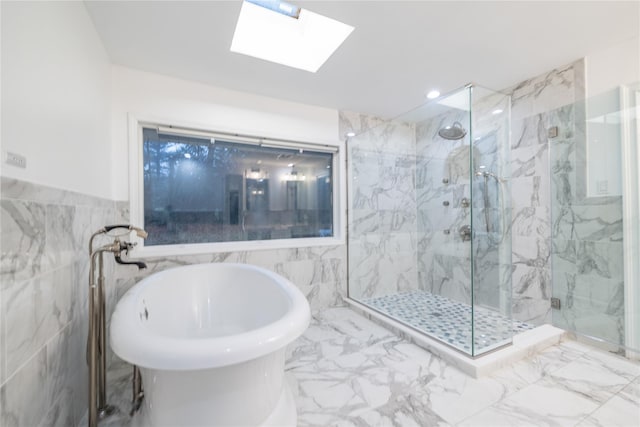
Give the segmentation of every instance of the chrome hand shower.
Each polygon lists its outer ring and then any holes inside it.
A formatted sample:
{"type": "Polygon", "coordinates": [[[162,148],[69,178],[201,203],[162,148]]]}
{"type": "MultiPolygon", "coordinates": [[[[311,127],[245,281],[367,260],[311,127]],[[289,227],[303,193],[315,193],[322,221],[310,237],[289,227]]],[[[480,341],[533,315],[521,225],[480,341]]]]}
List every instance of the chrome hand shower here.
{"type": "Polygon", "coordinates": [[[488,179],[493,178],[497,182],[498,186],[501,209],[501,219],[502,227],[501,234],[502,232],[501,240],[504,235],[505,227],[504,210],[502,206],[503,202],[502,185],[505,180],[492,172],[485,170],[485,166],[480,166],[478,170],[473,174],[476,176],[480,176],[484,177],[484,207],[486,228],[486,232],[490,234],[490,217],[488,208],[489,208],[488,179]]]}

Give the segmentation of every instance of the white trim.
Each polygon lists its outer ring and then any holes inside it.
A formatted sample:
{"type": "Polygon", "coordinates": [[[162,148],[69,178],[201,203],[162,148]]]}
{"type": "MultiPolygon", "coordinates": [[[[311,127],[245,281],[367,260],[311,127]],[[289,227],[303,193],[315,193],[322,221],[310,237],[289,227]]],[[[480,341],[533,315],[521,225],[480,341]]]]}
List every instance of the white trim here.
{"type": "MultiPolygon", "coordinates": [[[[140,258],[211,253],[279,249],[304,247],[345,245],[346,239],[346,175],[345,164],[342,160],[345,154],[345,145],[343,141],[297,142],[298,146],[303,146],[309,149],[318,146],[318,151],[333,152],[333,180],[339,184],[334,186],[333,205],[333,228],[336,235],[332,237],[298,238],[256,241],[257,240],[211,243],[145,246],[142,239],[136,238],[137,245],[131,253],[132,257],[140,258]]],[[[130,222],[144,228],[142,148],[142,127],[151,124],[166,130],[168,126],[190,129],[203,135],[219,134],[232,135],[239,135],[243,133],[227,129],[216,131],[207,131],[206,127],[187,123],[178,123],[174,120],[130,114],[128,116],[130,222]]],[[[247,135],[247,138],[283,142],[282,147],[289,140],[278,138],[247,135]]]]}
{"type": "MultiPolygon", "coordinates": [[[[144,215],[143,197],[137,196],[143,194],[142,171],[141,163],[142,157],[142,144],[136,143],[142,139],[142,130],[139,125],[139,123],[135,116],[128,114],[128,121],[129,159],[129,190],[130,218],[129,222],[140,227],[144,227],[144,215]]],[[[139,246],[143,246],[143,240],[135,237],[136,242],[139,246]]],[[[132,253],[137,253],[137,250],[133,249],[132,253]]]]}
{"type": "Polygon", "coordinates": [[[194,255],[214,253],[239,252],[247,251],[284,249],[327,246],[338,246],[344,244],[344,240],[333,237],[301,238],[270,240],[237,241],[229,242],[193,244],[185,244],[146,246],[138,245],[134,251],[132,257],[139,258],[149,258],[184,255],[194,255]]]}
{"type": "Polygon", "coordinates": [[[339,151],[339,147],[335,145],[312,143],[303,143],[298,141],[261,137],[257,137],[253,135],[246,135],[235,133],[230,133],[212,132],[207,130],[186,128],[174,126],[168,126],[156,125],[150,122],[149,127],[156,127],[159,134],[181,136],[191,136],[211,139],[213,141],[217,139],[232,142],[236,142],[251,145],[257,145],[267,148],[295,149],[310,150],[320,152],[328,152],[335,153],[339,151]]]}
{"type": "MultiPolygon", "coordinates": [[[[179,127],[175,127],[157,126],[157,130],[159,134],[181,136],[191,136],[214,139],[220,139],[224,138],[232,142],[238,140],[237,135],[233,135],[221,134],[179,127]]],[[[253,144],[258,145],[261,141],[258,139],[244,137],[242,142],[246,144],[253,144]]]]}
{"type": "MultiPolygon", "coordinates": [[[[640,108],[640,93],[622,85],[620,89],[620,109],[621,113],[622,153],[623,229],[624,264],[625,334],[625,347],[632,349],[640,349],[640,288],[640,268],[638,264],[640,257],[640,232],[639,228],[640,214],[640,174],[638,168],[640,164],[640,150],[638,146],[640,142],[640,116],[631,117],[632,113],[640,108]],[[631,95],[635,95],[635,99],[631,99],[631,95]]],[[[640,354],[627,349],[627,357],[636,359],[640,359],[640,354]]]]}

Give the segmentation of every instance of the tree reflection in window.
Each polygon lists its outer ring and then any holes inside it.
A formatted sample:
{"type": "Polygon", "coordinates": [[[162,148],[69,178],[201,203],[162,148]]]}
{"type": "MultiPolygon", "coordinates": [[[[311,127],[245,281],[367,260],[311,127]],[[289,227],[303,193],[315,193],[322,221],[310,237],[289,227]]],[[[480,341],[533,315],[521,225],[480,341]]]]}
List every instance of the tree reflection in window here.
{"type": "Polygon", "coordinates": [[[159,245],[301,238],[306,237],[333,237],[333,179],[332,172],[333,154],[308,150],[269,148],[243,143],[161,134],[154,128],[143,128],[144,227],[150,232],[146,246],[159,245]]]}

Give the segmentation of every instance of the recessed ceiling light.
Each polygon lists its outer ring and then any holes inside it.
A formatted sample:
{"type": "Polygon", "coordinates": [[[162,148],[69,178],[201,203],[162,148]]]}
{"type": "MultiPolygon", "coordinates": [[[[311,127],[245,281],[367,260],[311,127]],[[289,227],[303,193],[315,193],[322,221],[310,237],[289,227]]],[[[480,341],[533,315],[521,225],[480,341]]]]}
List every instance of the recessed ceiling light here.
{"type": "Polygon", "coordinates": [[[291,167],[295,166],[294,165],[293,163],[290,163],[286,166],[291,167]]]}
{"type": "Polygon", "coordinates": [[[426,95],[427,98],[430,99],[434,99],[439,97],[440,96],[440,92],[437,90],[430,90],[426,95]]]}
{"type": "Polygon", "coordinates": [[[501,114],[504,111],[501,109],[496,109],[492,111],[492,114],[495,115],[501,114]]]}
{"type": "Polygon", "coordinates": [[[268,1],[252,0],[243,2],[231,46],[231,51],[292,67],[312,72],[316,72],[345,40],[355,28],[332,19],[279,1],[268,1]]]}
{"type": "Polygon", "coordinates": [[[348,137],[352,137],[356,135],[355,132],[349,131],[351,132],[347,132],[345,135],[348,137]]]}

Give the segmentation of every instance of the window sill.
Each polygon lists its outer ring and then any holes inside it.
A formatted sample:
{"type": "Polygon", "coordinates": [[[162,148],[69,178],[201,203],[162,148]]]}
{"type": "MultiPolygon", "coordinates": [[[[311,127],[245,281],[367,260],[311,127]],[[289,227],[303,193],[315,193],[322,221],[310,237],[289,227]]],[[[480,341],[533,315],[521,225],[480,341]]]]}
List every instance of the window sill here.
{"type": "Polygon", "coordinates": [[[290,249],[325,246],[339,246],[345,244],[345,240],[337,237],[320,237],[318,238],[309,238],[270,240],[243,241],[212,243],[190,244],[160,245],[156,246],[143,246],[140,240],[138,245],[131,253],[131,258],[147,258],[188,255],[196,255],[212,253],[239,252],[265,250],[290,249]]]}

